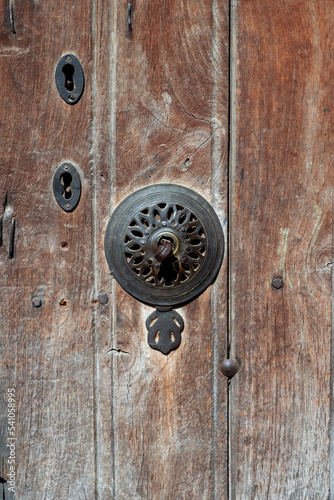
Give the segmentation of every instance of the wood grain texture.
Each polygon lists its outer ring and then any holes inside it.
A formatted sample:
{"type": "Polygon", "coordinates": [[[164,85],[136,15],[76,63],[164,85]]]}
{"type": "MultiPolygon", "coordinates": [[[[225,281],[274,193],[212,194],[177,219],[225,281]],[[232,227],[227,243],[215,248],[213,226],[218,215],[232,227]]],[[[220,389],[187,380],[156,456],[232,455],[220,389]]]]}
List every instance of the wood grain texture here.
{"type": "Polygon", "coordinates": [[[72,5],[47,1],[26,3],[19,0],[1,6],[0,59],[3,98],[0,104],[1,158],[0,208],[5,201],[3,245],[0,249],[3,291],[0,297],[1,365],[1,477],[7,476],[6,388],[16,387],[17,403],[16,498],[32,499],[201,498],[224,498],[226,490],[226,382],[218,376],[218,362],[226,355],[226,259],[219,280],[202,297],[182,311],[187,324],[181,348],[167,358],[150,350],[146,341],[145,320],[151,309],[140,305],[111,281],[103,251],[104,229],[113,207],[128,194],[141,186],[160,181],[178,182],[199,191],[212,202],[226,230],[228,20],[227,1],[183,2],[181,9],[175,1],[156,6],[139,0],[134,3],[132,35],[126,31],[127,2],[99,0],[72,5]],[[82,63],[86,79],[85,94],[76,106],[67,106],[58,95],[53,76],[60,56],[72,51],[82,63]],[[80,203],[71,215],[60,210],[53,196],[52,181],[55,168],[66,159],[74,163],[80,173],[83,188],[80,203]],[[14,213],[17,223],[14,259],[8,259],[9,226],[14,213]],[[98,300],[99,292],[106,292],[110,302],[102,305],[98,300]],[[31,299],[39,295],[43,306],[34,309],[31,299]]]}
{"type": "MultiPolygon", "coordinates": [[[[4,243],[0,250],[2,285],[0,304],[1,358],[1,407],[2,423],[6,418],[6,395],[8,386],[16,389],[17,406],[16,435],[16,498],[28,500],[95,498],[95,471],[92,316],[93,269],[92,260],[92,197],[90,168],[91,84],[88,78],[91,62],[91,2],[80,2],[70,6],[65,2],[27,2],[18,0],[12,3],[15,25],[15,34],[10,23],[9,3],[1,2],[0,64],[2,96],[0,106],[1,192],[0,207],[1,211],[7,194],[7,203],[4,215],[4,243]],[[58,59],[68,51],[75,53],[81,62],[86,76],[86,88],[83,98],[74,106],[65,105],[57,92],[54,75],[58,59]],[[77,209],[71,214],[61,211],[53,195],[52,182],[55,168],[65,160],[73,162],[81,173],[82,195],[77,209]],[[17,226],[14,259],[8,260],[9,226],[12,214],[16,216],[17,226]],[[38,295],[43,302],[40,308],[33,308],[32,299],[38,295]]],[[[5,424],[1,429],[2,476],[8,473],[6,442],[7,435],[5,424]]],[[[7,490],[6,499],[14,498],[7,490]]]]}
{"type": "Polygon", "coordinates": [[[332,62],[334,15],[330,1],[287,1],[270,4],[263,0],[249,2],[241,0],[237,3],[235,42],[236,79],[234,83],[235,115],[232,191],[231,289],[232,311],[232,354],[240,362],[240,370],[231,383],[231,499],[329,499],[329,426],[330,414],[331,278],[329,270],[332,260],[332,251],[333,119],[334,99],[331,91],[334,66],[332,62]],[[284,287],[278,291],[272,290],[271,281],[276,274],[284,278],[284,287]]]}
{"type": "MultiPolygon", "coordinates": [[[[179,183],[194,189],[213,202],[226,229],[227,99],[228,75],[228,23],[227,2],[189,1],[148,2],[137,0],[133,4],[132,33],[127,32],[126,2],[118,2],[117,41],[116,127],[114,173],[114,203],[118,204],[124,197],[142,186],[159,182],[179,183]]],[[[209,289],[198,299],[180,311],[186,323],[181,346],[167,357],[148,347],[145,320],[152,310],[131,298],[115,283],[114,288],[115,312],[114,371],[115,498],[134,499],[183,499],[226,498],[226,382],[218,375],[218,361],[226,355],[226,262],[214,288],[209,289]]]]}
{"type": "Polygon", "coordinates": [[[94,297],[97,298],[101,292],[107,294],[108,302],[102,305],[97,299],[94,314],[94,375],[96,424],[95,428],[96,444],[96,500],[108,500],[115,499],[114,482],[115,471],[114,418],[113,353],[113,340],[114,336],[113,323],[113,308],[112,283],[110,277],[110,272],[104,254],[104,234],[106,225],[111,214],[111,187],[113,179],[113,168],[115,135],[115,81],[114,76],[116,41],[115,23],[116,13],[112,5],[107,1],[95,1],[93,16],[93,61],[91,78],[93,91],[92,110],[92,138],[91,161],[93,188],[93,204],[94,274],[94,297]]]}

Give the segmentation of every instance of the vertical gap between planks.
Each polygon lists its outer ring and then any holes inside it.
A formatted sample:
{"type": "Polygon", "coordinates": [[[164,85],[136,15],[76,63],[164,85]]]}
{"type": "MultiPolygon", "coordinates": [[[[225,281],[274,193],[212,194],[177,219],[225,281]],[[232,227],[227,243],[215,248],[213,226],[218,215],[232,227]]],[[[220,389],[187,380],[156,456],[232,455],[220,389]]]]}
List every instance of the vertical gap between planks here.
{"type": "MultiPolygon", "coordinates": [[[[227,278],[226,285],[227,289],[226,298],[227,302],[226,307],[225,330],[226,354],[228,354],[229,346],[229,308],[228,304],[229,298],[229,252],[228,247],[229,243],[229,159],[230,137],[230,33],[228,33],[228,50],[227,57],[224,61],[223,71],[227,71],[227,137],[227,155],[222,166],[220,162],[220,150],[221,146],[218,136],[214,133],[221,125],[217,115],[222,103],[218,102],[220,81],[222,68],[213,66],[215,60],[221,61],[220,53],[222,49],[219,33],[221,29],[219,22],[219,0],[212,0],[212,28],[213,34],[212,59],[213,63],[212,70],[213,76],[212,99],[212,115],[211,120],[213,132],[212,151],[212,173],[211,180],[212,204],[218,214],[225,218],[223,224],[225,236],[225,258],[227,258],[227,278]],[[226,203],[221,214],[221,207],[220,182],[223,171],[226,193],[226,203]],[[227,68],[224,67],[227,62],[227,68]]],[[[213,424],[212,433],[212,463],[213,469],[212,482],[212,493],[215,500],[221,497],[221,479],[217,465],[218,447],[217,431],[221,421],[218,417],[219,400],[221,396],[219,366],[219,362],[222,352],[220,341],[221,329],[221,323],[219,319],[219,304],[221,299],[217,284],[213,284],[212,289],[212,304],[211,309],[213,334],[212,339],[212,349],[213,353],[212,366],[213,373],[212,378],[212,420],[213,424]]],[[[226,415],[226,464],[228,464],[228,431],[229,423],[228,400],[227,398],[226,415]]],[[[230,30],[230,0],[227,5],[228,31],[230,30]]],[[[229,478],[227,465],[226,476],[226,499],[228,500],[228,484],[229,478]]],[[[226,385],[226,396],[228,399],[228,385],[226,385]]]]}
{"type": "MultiPolygon", "coordinates": [[[[118,0],[112,0],[112,28],[110,32],[109,49],[110,58],[109,63],[110,70],[109,79],[111,83],[109,87],[109,99],[110,121],[109,125],[110,135],[110,146],[109,156],[111,160],[110,171],[110,191],[111,195],[110,206],[110,215],[112,214],[115,204],[115,185],[114,185],[116,162],[116,120],[117,92],[116,94],[117,86],[116,74],[117,64],[117,16],[118,0]]],[[[113,443],[112,463],[113,487],[113,499],[116,500],[118,496],[117,480],[118,476],[117,471],[117,452],[118,448],[117,431],[117,392],[116,387],[118,382],[117,373],[117,356],[112,355],[112,383],[110,391],[111,400],[113,443]]],[[[117,348],[116,323],[116,306],[115,295],[116,287],[115,280],[112,278],[112,309],[111,340],[113,349],[117,348]]]]}
{"type": "MultiPolygon", "coordinates": [[[[98,211],[97,194],[97,177],[96,156],[98,152],[96,142],[97,138],[96,131],[97,111],[96,113],[97,99],[96,93],[98,54],[99,50],[96,39],[97,3],[101,0],[95,0],[93,4],[92,21],[92,35],[93,45],[91,86],[92,90],[91,133],[91,149],[90,153],[92,184],[93,256],[94,281],[93,286],[93,297],[96,298],[98,294],[99,276],[99,240],[97,218],[98,211]]],[[[94,393],[94,422],[95,444],[95,499],[100,500],[103,489],[102,478],[99,472],[102,468],[103,460],[101,449],[101,435],[99,423],[101,419],[98,394],[100,373],[99,368],[99,337],[98,310],[94,306],[93,313],[93,319],[94,357],[93,361],[94,393]]],[[[113,193],[113,172],[115,152],[115,93],[116,81],[115,76],[116,56],[116,22],[117,0],[114,0],[112,7],[113,11],[112,15],[113,23],[109,41],[110,53],[110,75],[111,81],[109,98],[110,108],[110,118],[109,129],[110,137],[111,179],[110,193],[113,193]]],[[[110,397],[112,404],[113,435],[111,437],[113,444],[113,461],[111,465],[113,480],[113,498],[116,498],[116,466],[115,433],[116,419],[115,412],[116,406],[114,386],[115,382],[115,376],[117,372],[116,357],[112,355],[112,381],[110,397]]],[[[114,283],[112,283],[112,317],[110,325],[111,333],[113,333],[115,324],[114,283]]],[[[113,198],[110,204],[110,214],[113,210],[113,198]]]]}
{"type": "MultiPolygon", "coordinates": [[[[233,218],[233,193],[235,192],[234,185],[234,169],[236,153],[236,111],[235,107],[236,99],[236,55],[237,27],[236,23],[237,9],[237,0],[229,0],[229,70],[228,121],[229,127],[228,150],[228,187],[227,189],[228,197],[228,298],[227,331],[227,357],[236,355],[233,349],[234,327],[233,293],[232,258],[233,253],[232,244],[233,218]]],[[[232,384],[230,380],[228,381],[227,402],[227,496],[227,500],[233,497],[233,493],[231,479],[232,449],[231,443],[232,423],[231,407],[232,395],[232,384]]]]}
{"type": "MultiPolygon", "coordinates": [[[[228,66],[228,129],[227,160],[228,164],[227,175],[227,238],[228,252],[227,256],[228,260],[227,265],[227,306],[226,357],[228,360],[230,356],[230,268],[231,241],[230,234],[230,218],[231,214],[230,199],[231,162],[231,137],[232,133],[231,118],[231,91],[232,77],[231,73],[232,69],[231,62],[231,56],[232,52],[231,47],[231,31],[232,29],[231,0],[229,0],[228,7],[228,66]]],[[[226,457],[226,463],[227,469],[226,474],[227,478],[226,487],[227,500],[230,500],[230,384],[228,379],[227,381],[227,405],[226,409],[227,415],[226,457]]]]}
{"type": "MultiPolygon", "coordinates": [[[[218,284],[213,284],[211,294],[212,299],[211,307],[212,329],[212,349],[213,353],[212,366],[212,434],[211,439],[212,459],[211,457],[213,471],[212,478],[213,484],[211,485],[214,500],[219,498],[219,483],[217,467],[217,436],[218,414],[218,399],[219,395],[218,386],[219,340],[218,303],[219,298],[218,284]]],[[[217,0],[212,0],[212,28],[213,32],[212,37],[212,75],[213,79],[212,90],[212,94],[211,125],[213,133],[212,138],[211,163],[211,192],[213,206],[216,211],[219,207],[219,175],[220,171],[219,158],[219,143],[214,132],[218,125],[216,122],[217,98],[217,81],[219,68],[215,69],[214,63],[216,54],[220,49],[218,42],[217,35],[218,11],[217,0]]]]}
{"type": "Polygon", "coordinates": [[[334,380],[333,368],[334,366],[334,334],[333,330],[334,320],[334,264],[333,266],[334,258],[334,193],[334,189],[332,189],[332,260],[331,258],[332,266],[332,296],[331,300],[332,316],[331,341],[331,351],[330,374],[330,489],[329,498],[333,500],[334,496],[334,386],[333,388],[334,380]]]}
{"type": "MultiPolygon", "coordinates": [[[[92,231],[93,265],[93,298],[97,297],[98,275],[97,250],[97,220],[96,216],[97,212],[96,165],[96,76],[97,69],[96,42],[96,0],[94,0],[92,8],[92,64],[91,87],[92,96],[91,107],[91,147],[90,154],[92,185],[92,220],[93,226],[92,231]]],[[[97,308],[93,306],[92,316],[93,328],[93,397],[94,419],[94,433],[95,445],[94,449],[95,475],[95,498],[99,500],[99,482],[100,456],[101,455],[100,448],[99,412],[98,395],[99,368],[98,355],[98,336],[97,313],[97,308]]]]}

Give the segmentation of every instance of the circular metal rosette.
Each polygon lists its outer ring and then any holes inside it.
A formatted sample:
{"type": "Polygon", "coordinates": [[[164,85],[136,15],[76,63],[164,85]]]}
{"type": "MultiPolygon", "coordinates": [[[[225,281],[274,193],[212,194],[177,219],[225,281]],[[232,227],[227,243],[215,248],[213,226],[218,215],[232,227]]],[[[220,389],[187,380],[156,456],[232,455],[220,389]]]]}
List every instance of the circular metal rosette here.
{"type": "Polygon", "coordinates": [[[202,196],[190,189],[176,184],[154,184],[135,191],[120,203],[110,218],[105,235],[105,254],[112,274],[126,291],[139,300],[150,305],[172,307],[187,303],[203,292],[212,282],[218,273],[224,254],[224,237],[221,225],[215,212],[211,206],[202,196]]]}

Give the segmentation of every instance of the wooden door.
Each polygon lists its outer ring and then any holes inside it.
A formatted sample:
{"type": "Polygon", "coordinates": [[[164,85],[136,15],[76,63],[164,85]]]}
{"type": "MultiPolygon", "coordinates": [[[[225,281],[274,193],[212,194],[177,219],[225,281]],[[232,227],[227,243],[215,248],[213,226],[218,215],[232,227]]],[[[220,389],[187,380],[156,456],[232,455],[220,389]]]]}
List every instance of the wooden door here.
{"type": "Polygon", "coordinates": [[[1,80],[0,123],[1,165],[0,195],[2,292],[0,296],[1,398],[0,482],[6,499],[152,499],[324,499],[331,498],[331,331],[333,99],[333,42],[334,12],[330,0],[234,1],[220,0],[144,1],[102,0],[71,2],[9,0],[1,4],[0,56],[1,80]],[[212,204],[222,223],[226,241],[225,256],[217,281],[197,299],[180,310],[186,322],[181,346],[166,357],[148,346],[145,319],[152,310],[129,296],[111,277],[104,255],[103,240],[108,219],[119,202],[138,188],[159,182],[171,182],[194,189],[212,204]],[[58,93],[54,76],[59,59],[68,52],[77,56],[85,74],[83,97],[73,105],[66,104],[58,93]],[[71,161],[81,177],[81,200],[73,212],[62,211],[53,194],[53,176],[59,164],[71,161]],[[240,369],[233,378],[222,377],[219,368],[224,358],[234,359],[240,369]]]}

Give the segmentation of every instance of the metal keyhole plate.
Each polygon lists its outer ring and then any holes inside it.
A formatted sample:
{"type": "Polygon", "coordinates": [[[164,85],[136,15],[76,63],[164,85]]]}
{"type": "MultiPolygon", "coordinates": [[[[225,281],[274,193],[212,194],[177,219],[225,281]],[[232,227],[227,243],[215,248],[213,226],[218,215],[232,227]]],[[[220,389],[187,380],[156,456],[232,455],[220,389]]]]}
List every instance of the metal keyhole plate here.
{"type": "Polygon", "coordinates": [[[108,223],[105,238],[105,252],[108,264],[113,275],[124,289],[137,299],[150,305],[170,307],[185,304],[200,294],[212,283],[220,268],[224,253],[224,238],[222,228],[218,218],[212,207],[202,196],[186,187],[173,184],[155,184],[138,190],[123,200],[114,212],[108,223]]]}
{"type": "Polygon", "coordinates": [[[63,162],[57,169],[54,175],[53,184],[54,195],[60,207],[67,212],[71,212],[75,209],[79,202],[81,194],[81,184],[80,177],[77,170],[74,165],[68,162],[63,162]]]}
{"type": "Polygon", "coordinates": [[[84,87],[84,75],[82,67],[77,57],[72,54],[67,54],[62,56],[57,65],[55,76],[56,83],[59,94],[66,103],[72,105],[79,101],[83,93],[84,87]]]}

